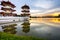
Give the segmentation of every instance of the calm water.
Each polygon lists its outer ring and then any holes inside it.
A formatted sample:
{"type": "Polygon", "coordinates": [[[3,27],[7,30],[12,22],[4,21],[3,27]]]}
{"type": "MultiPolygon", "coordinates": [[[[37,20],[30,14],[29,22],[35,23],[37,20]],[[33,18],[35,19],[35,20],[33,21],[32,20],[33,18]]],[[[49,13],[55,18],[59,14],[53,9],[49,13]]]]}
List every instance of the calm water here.
{"type": "Polygon", "coordinates": [[[30,20],[25,21],[11,24],[8,24],[0,25],[1,27],[0,26],[0,31],[9,33],[13,34],[20,35],[32,36],[44,38],[48,38],[49,40],[53,39],[51,40],[60,40],[60,18],[30,18],[30,20]]]}

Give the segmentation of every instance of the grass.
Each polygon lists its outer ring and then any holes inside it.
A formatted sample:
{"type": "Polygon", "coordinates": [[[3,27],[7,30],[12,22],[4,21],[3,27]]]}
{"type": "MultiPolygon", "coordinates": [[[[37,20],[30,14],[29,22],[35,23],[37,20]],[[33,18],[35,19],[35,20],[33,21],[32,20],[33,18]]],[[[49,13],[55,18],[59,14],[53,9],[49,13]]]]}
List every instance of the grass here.
{"type": "Polygon", "coordinates": [[[29,36],[19,36],[11,34],[7,34],[7,33],[0,32],[0,40],[45,40],[41,38],[37,38],[29,36]]]}

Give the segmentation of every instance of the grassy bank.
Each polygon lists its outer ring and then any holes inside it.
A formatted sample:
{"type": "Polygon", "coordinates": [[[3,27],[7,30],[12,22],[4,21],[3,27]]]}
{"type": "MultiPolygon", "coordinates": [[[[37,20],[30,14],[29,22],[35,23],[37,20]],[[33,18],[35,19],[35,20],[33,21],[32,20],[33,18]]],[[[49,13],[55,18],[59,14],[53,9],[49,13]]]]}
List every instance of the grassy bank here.
{"type": "Polygon", "coordinates": [[[41,38],[38,38],[26,36],[17,36],[12,34],[8,34],[0,32],[0,40],[45,40],[41,38]]]}

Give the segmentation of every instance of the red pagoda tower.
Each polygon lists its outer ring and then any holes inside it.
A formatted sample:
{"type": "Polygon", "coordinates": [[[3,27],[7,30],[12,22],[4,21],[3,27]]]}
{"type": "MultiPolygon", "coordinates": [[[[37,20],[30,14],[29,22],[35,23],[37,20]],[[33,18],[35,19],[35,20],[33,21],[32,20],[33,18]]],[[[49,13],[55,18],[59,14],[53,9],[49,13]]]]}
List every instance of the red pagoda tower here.
{"type": "Polygon", "coordinates": [[[5,12],[0,12],[0,15],[5,16],[13,16],[13,13],[11,12],[17,11],[13,9],[16,7],[16,6],[9,1],[1,1],[1,5],[4,7],[1,7],[1,11],[2,10],[5,12]]]}

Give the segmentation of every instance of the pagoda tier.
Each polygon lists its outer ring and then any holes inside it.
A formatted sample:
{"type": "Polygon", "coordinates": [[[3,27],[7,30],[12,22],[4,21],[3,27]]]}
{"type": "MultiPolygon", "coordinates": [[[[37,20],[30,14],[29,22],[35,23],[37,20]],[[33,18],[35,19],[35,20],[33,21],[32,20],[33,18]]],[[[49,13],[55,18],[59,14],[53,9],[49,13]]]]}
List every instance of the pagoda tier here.
{"type": "Polygon", "coordinates": [[[25,5],[20,8],[24,9],[30,9],[30,7],[29,6],[25,4],[25,5]]]}
{"type": "Polygon", "coordinates": [[[31,14],[21,14],[21,16],[29,16],[31,14]]]}
{"type": "Polygon", "coordinates": [[[23,12],[31,12],[28,10],[29,11],[24,10],[20,11],[23,12]]]}
{"type": "Polygon", "coordinates": [[[7,6],[7,5],[13,8],[17,7],[10,2],[8,1],[2,1],[1,4],[3,6],[7,6]]]}
{"type": "Polygon", "coordinates": [[[11,10],[12,12],[17,11],[12,9],[13,8],[6,8],[2,7],[1,10],[7,11],[5,10],[11,10]]]}
{"type": "Polygon", "coordinates": [[[0,16],[17,16],[17,14],[16,13],[12,14],[13,13],[8,14],[3,12],[0,12],[0,16]]]}
{"type": "Polygon", "coordinates": [[[21,7],[22,9],[21,13],[22,12],[21,16],[26,17],[24,16],[29,17],[30,16],[30,12],[29,14],[30,10],[29,11],[30,7],[29,6],[25,4],[25,5],[21,7]]]}

